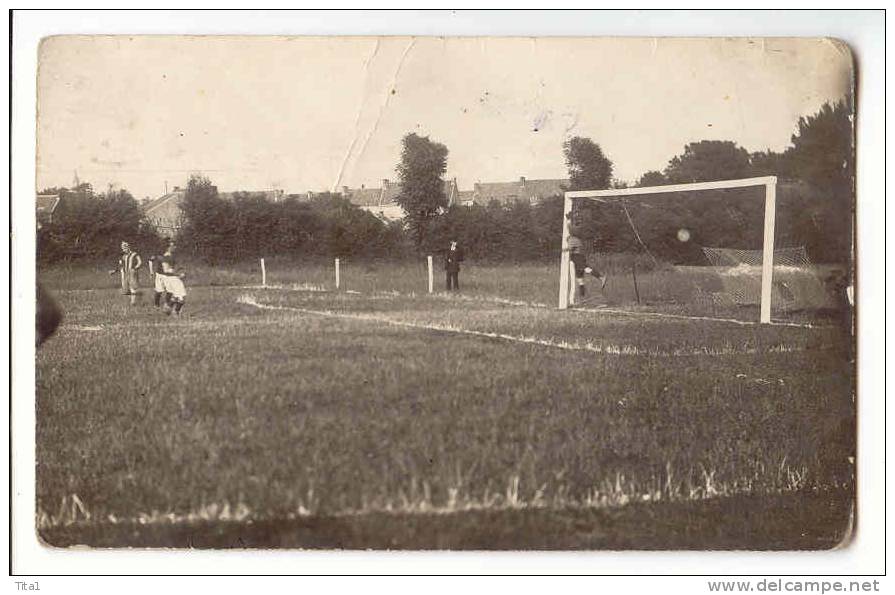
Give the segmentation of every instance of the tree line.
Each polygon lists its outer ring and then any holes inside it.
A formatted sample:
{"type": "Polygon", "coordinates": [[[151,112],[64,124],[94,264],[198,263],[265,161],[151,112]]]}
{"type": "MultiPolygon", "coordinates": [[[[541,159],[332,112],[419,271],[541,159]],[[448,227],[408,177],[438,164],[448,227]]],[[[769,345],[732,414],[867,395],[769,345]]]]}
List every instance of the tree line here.
{"type": "MultiPolygon", "coordinates": [[[[181,251],[214,264],[264,256],[387,258],[416,256],[443,250],[452,238],[460,242],[471,260],[524,261],[554,258],[561,246],[563,196],[549,197],[533,205],[527,202],[449,207],[443,184],[449,152],[447,146],[411,132],[403,138],[401,158],[396,167],[402,190],[396,200],[406,213],[402,221],[388,223],[357,207],[338,193],[320,193],[309,200],[293,194],[276,203],[249,193],[237,193],[229,199],[222,198],[210,178],[191,176],[181,206],[184,224],[176,239],[181,251]]],[[[819,262],[847,262],[851,254],[854,193],[854,162],[851,108],[845,101],[825,105],[815,114],[800,118],[787,150],[750,152],[730,141],[704,140],[690,143],[661,170],[645,172],[632,186],[647,186],[771,175],[778,175],[777,245],[806,246],[812,258],[819,262]]],[[[764,202],[745,188],[711,193],[674,194],[609,204],[586,202],[576,212],[576,232],[597,252],[649,253],[652,258],[674,263],[701,263],[700,246],[760,248],[764,202]],[[681,242],[676,236],[681,228],[691,233],[691,242],[681,242]]],[[[87,183],[75,188],[46,189],[63,197],[51,222],[38,231],[38,255],[41,262],[112,257],[118,250],[118,240],[126,237],[144,250],[156,250],[165,242],[143,218],[138,204],[125,189],[97,195],[87,183]]],[[[613,163],[593,139],[573,136],[562,145],[571,190],[629,186],[613,176],[613,163]]]]}
{"type": "Polygon", "coordinates": [[[110,190],[104,193],[96,193],[90,183],[82,183],[70,188],[45,188],[40,194],[56,194],[61,198],[50,222],[39,224],[37,234],[37,258],[40,263],[107,260],[120,253],[120,241],[126,240],[147,250],[156,250],[160,248],[163,240],[145,220],[138,203],[127,190],[110,190]]]}
{"type": "Polygon", "coordinates": [[[317,194],[309,201],[293,194],[278,202],[271,202],[262,197],[248,193],[235,193],[230,201],[221,198],[211,180],[194,174],[189,180],[181,207],[185,222],[177,238],[180,250],[213,264],[217,264],[264,256],[289,255],[304,257],[326,256],[331,257],[384,257],[400,249],[404,239],[401,224],[387,224],[368,212],[361,210],[340,194],[330,193],[317,194]]]}

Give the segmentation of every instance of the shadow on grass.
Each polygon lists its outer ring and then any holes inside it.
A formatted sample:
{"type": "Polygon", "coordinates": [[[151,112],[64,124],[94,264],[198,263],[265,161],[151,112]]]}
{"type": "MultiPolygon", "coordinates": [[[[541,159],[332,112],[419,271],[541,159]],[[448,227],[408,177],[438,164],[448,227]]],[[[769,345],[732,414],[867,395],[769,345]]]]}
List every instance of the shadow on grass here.
{"type": "Polygon", "coordinates": [[[283,521],[140,525],[135,523],[70,525],[41,530],[44,543],[59,547],[82,545],[97,547],[192,548],[254,548],[450,550],[827,550],[849,541],[853,498],[846,490],[723,498],[683,503],[637,503],[615,509],[544,509],[473,511],[448,514],[400,514],[380,513],[335,517],[312,517],[283,521]]]}

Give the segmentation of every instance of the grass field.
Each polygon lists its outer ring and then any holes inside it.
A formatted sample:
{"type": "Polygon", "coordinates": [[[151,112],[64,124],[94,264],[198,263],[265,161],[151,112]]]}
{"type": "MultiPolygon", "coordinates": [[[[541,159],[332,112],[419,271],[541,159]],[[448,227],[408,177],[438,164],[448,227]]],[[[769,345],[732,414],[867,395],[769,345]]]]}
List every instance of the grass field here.
{"type": "Polygon", "coordinates": [[[260,288],[252,265],[225,270],[191,267],[186,315],[169,318],[148,305],[130,308],[101,271],[55,269],[38,272],[65,310],[65,322],[37,355],[37,527],[46,543],[191,547],[512,548],[674,548],[813,549],[834,547],[848,536],[854,493],[854,375],[842,334],[835,326],[765,326],[646,316],[596,308],[561,312],[545,306],[555,300],[555,267],[468,267],[461,275],[463,295],[426,294],[424,269],[416,265],[344,265],[342,291],[334,292],[326,266],[278,268],[275,260],[268,273],[278,287],[260,288]]]}
{"type": "MultiPolygon", "coordinates": [[[[602,292],[592,282],[588,302],[597,301],[600,305],[638,311],[756,321],[759,317],[758,302],[736,305],[725,292],[725,281],[735,277],[728,268],[656,266],[639,258],[639,272],[631,273],[632,258],[621,255],[591,257],[593,264],[608,274],[608,283],[602,292]]],[[[522,301],[553,307],[558,303],[559,272],[557,263],[526,264],[471,265],[464,268],[460,278],[466,295],[522,301]]],[[[787,267],[776,267],[773,318],[782,322],[828,322],[834,302],[823,286],[823,280],[836,267],[817,265],[799,272],[787,267]],[[799,299],[793,304],[777,303],[780,284],[795,291],[799,299]]],[[[348,292],[376,293],[391,292],[416,295],[427,293],[427,273],[425,261],[395,263],[342,259],[340,264],[341,290],[348,292]]],[[[266,259],[268,285],[310,289],[334,289],[334,265],[332,261],[301,261],[281,257],[266,259]]],[[[224,267],[190,263],[188,281],[193,286],[260,285],[262,280],[260,263],[255,260],[224,267]]],[[[57,266],[43,271],[42,275],[48,286],[60,289],[89,289],[108,285],[105,266],[74,265],[69,267],[57,266]]],[[[742,285],[749,287],[757,297],[760,287],[757,268],[742,285]]],[[[436,257],[434,277],[436,291],[444,286],[443,272],[436,257]]]]}

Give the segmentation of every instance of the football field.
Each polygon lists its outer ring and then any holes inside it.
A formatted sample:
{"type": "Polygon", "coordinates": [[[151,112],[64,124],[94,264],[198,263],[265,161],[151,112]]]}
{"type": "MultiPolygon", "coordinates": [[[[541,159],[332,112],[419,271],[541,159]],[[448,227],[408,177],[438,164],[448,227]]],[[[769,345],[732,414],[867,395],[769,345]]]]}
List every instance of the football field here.
{"type": "Polygon", "coordinates": [[[66,314],[61,328],[37,353],[37,527],[44,541],[56,546],[78,544],[192,547],[502,548],[678,548],[813,549],[834,547],[848,535],[854,496],[854,376],[842,335],[836,326],[769,326],[634,313],[596,307],[564,311],[553,309],[553,267],[468,272],[462,294],[425,293],[423,283],[400,269],[366,271],[378,283],[360,282],[361,268],[338,292],[327,284],[326,271],[307,272],[265,289],[240,272],[194,278],[183,317],[164,316],[145,294],[143,305],[133,308],[100,276],[85,273],[65,285],[51,271],[43,275],[66,314]]]}

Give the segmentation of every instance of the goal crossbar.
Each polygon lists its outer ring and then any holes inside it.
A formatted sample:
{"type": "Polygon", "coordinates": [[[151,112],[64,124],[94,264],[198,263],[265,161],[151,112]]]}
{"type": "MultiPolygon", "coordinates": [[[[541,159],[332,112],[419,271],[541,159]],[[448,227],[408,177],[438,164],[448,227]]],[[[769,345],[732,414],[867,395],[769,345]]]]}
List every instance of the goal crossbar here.
{"type": "Polygon", "coordinates": [[[600,202],[606,198],[707,190],[765,186],[764,222],[762,260],[760,323],[770,323],[773,267],[775,216],[776,212],[776,176],[760,177],[656,186],[618,189],[568,191],[564,193],[563,230],[560,270],[559,309],[567,309],[574,300],[574,275],[570,268],[571,261],[569,252],[570,222],[569,217],[575,199],[595,199],[600,202]]]}
{"type": "Polygon", "coordinates": [[[588,198],[643,195],[650,194],[658,194],[675,192],[762,186],[776,184],[777,178],[772,176],[739,179],[655,186],[618,189],[572,191],[565,192],[565,198],[588,198]]]}

